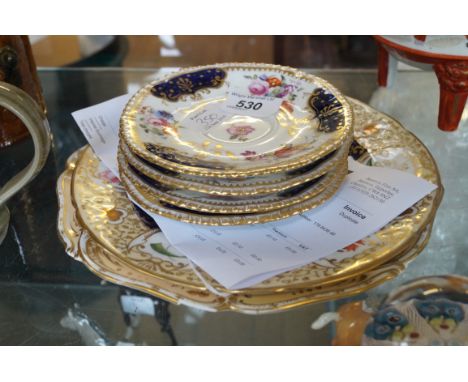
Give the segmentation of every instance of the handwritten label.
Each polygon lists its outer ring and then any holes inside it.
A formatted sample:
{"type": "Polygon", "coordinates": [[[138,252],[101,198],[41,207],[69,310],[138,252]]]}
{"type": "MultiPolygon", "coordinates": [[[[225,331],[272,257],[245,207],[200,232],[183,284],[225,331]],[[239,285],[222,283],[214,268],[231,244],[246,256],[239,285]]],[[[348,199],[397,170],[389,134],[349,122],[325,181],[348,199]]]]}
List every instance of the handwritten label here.
{"type": "Polygon", "coordinates": [[[218,107],[214,107],[210,106],[202,109],[194,113],[182,121],[183,126],[189,128],[200,130],[206,132],[213,128],[222,124],[230,115],[224,112],[218,107]]]}

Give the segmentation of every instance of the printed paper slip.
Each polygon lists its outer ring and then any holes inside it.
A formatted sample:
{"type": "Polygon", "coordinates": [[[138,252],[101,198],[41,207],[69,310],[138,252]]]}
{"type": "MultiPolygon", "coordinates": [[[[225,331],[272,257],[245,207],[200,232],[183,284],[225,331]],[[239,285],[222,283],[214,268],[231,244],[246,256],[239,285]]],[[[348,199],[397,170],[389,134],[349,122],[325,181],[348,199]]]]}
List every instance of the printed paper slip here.
{"type": "Polygon", "coordinates": [[[72,113],[72,115],[76,122],[95,152],[102,161],[114,174],[118,176],[117,152],[119,141],[119,124],[120,116],[126,104],[131,97],[130,93],[119,97],[114,98],[110,100],[72,113]]]}
{"type": "Polygon", "coordinates": [[[227,288],[236,289],[248,287],[285,271],[310,263],[326,256],[375,232],[416,202],[436,188],[433,184],[401,171],[353,164],[355,172],[347,176],[344,184],[334,198],[317,209],[277,222],[247,226],[223,227],[209,227],[187,224],[152,215],[170,242],[178,249],[227,288]]]}
{"type": "MultiPolygon", "coordinates": [[[[302,266],[324,257],[375,232],[416,202],[435,189],[435,185],[413,175],[388,168],[364,166],[350,159],[349,164],[353,173],[349,174],[335,197],[320,207],[306,213],[277,222],[245,226],[223,227],[212,227],[183,223],[154,214],[150,214],[161,228],[170,243],[228,289],[239,289],[251,286],[282,272],[302,266]]],[[[118,142],[118,123],[120,114],[126,102],[123,96],[72,114],[77,121],[98,121],[103,120],[107,123],[96,124],[88,123],[84,133],[96,153],[107,166],[118,175],[116,155],[118,142]]]]}

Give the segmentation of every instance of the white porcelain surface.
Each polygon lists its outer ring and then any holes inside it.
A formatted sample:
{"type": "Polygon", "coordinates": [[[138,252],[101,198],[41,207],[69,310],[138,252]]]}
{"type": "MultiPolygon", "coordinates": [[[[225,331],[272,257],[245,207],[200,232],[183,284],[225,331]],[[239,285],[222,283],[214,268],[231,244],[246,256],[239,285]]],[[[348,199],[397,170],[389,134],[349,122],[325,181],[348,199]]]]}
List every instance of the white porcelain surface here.
{"type": "Polygon", "coordinates": [[[135,153],[154,163],[173,169],[171,162],[199,168],[239,171],[258,170],[258,174],[275,172],[299,167],[319,158],[336,149],[350,135],[352,118],[349,106],[338,90],[319,78],[288,68],[264,64],[217,64],[212,66],[188,69],[172,76],[163,81],[153,83],[140,90],[129,103],[122,116],[121,123],[121,137],[135,153]],[[281,100],[278,112],[264,116],[236,111],[227,113],[224,108],[231,91],[247,96],[254,96],[266,103],[267,98],[281,100]]]}

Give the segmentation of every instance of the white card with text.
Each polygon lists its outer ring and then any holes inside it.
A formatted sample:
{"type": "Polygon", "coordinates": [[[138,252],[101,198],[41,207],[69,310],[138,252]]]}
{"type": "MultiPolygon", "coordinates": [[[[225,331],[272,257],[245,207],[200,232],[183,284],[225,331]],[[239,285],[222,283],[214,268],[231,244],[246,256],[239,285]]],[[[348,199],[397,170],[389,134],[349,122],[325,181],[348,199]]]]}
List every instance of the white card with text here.
{"type": "Polygon", "coordinates": [[[277,114],[282,103],[283,99],[274,97],[258,96],[243,93],[236,90],[227,91],[227,98],[222,107],[223,110],[229,113],[233,113],[243,115],[247,115],[253,117],[262,118],[271,116],[277,114]]]}
{"type": "Polygon", "coordinates": [[[375,232],[416,202],[435,189],[435,185],[411,174],[387,168],[363,166],[350,160],[354,172],[348,175],[342,187],[332,199],[318,208],[278,222],[245,226],[221,227],[209,227],[178,222],[168,218],[152,215],[171,244],[228,289],[239,289],[249,287],[282,272],[302,266],[324,257],[375,232]]]}
{"type": "Polygon", "coordinates": [[[129,93],[110,100],[72,113],[72,115],[82,132],[100,159],[114,174],[118,176],[117,153],[119,141],[119,122],[121,114],[131,96],[129,93]]]}

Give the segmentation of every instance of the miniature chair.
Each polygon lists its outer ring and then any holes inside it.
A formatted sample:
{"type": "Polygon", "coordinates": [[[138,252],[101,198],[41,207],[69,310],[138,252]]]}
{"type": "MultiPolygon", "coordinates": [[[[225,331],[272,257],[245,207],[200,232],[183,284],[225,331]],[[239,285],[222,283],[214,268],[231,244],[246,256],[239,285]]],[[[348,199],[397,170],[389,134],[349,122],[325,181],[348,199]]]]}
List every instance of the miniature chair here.
{"type": "Polygon", "coordinates": [[[435,72],[439,82],[440,90],[438,125],[441,130],[448,131],[453,131],[457,129],[468,97],[468,36],[438,36],[433,38],[423,35],[413,36],[374,36],[378,46],[378,82],[380,86],[391,86],[392,80],[396,72],[396,65],[399,60],[424,69],[432,68],[435,72]]]}

